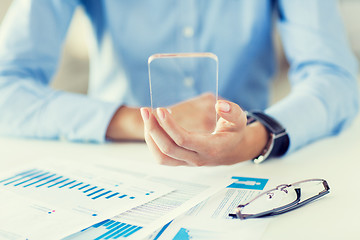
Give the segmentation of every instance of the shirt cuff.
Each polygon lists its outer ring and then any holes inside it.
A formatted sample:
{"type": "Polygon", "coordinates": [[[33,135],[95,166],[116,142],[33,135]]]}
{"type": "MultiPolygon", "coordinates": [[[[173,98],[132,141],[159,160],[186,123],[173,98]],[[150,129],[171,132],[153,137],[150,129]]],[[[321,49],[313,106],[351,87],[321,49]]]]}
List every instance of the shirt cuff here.
{"type": "Polygon", "coordinates": [[[52,97],[51,101],[47,106],[47,114],[43,115],[51,118],[43,122],[48,123],[44,131],[49,131],[44,135],[48,135],[48,132],[53,132],[54,136],[58,135],[58,138],[70,141],[79,141],[96,142],[100,143],[106,141],[106,132],[109,124],[113,116],[120,105],[119,103],[106,102],[91,98],[87,96],[78,94],[63,92],[56,92],[54,97],[52,97]]]}
{"type": "Polygon", "coordinates": [[[299,92],[295,93],[292,93],[287,97],[278,103],[268,108],[265,113],[277,120],[286,130],[290,139],[289,148],[286,154],[288,154],[301,147],[327,134],[327,113],[325,108],[321,101],[316,97],[310,94],[303,92],[299,92]]]}

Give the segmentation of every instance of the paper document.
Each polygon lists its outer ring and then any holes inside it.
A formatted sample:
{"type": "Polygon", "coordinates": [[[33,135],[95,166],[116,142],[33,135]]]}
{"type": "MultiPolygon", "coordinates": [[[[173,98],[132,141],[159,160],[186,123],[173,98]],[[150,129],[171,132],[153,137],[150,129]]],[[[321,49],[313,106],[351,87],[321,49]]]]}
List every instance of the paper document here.
{"type": "Polygon", "coordinates": [[[143,239],[176,217],[184,213],[194,206],[221,190],[235,180],[231,179],[224,179],[220,182],[213,177],[211,178],[205,175],[193,174],[189,173],[192,169],[186,168],[182,170],[178,169],[168,169],[168,171],[175,171],[168,173],[168,176],[161,176],[153,172],[149,175],[148,171],[135,171],[111,168],[118,172],[126,172],[147,180],[148,182],[162,184],[175,189],[174,191],[161,197],[126,212],[118,215],[110,220],[97,224],[83,231],[66,238],[66,240],[85,240],[94,239],[98,240],[105,239],[120,239],[124,238],[137,239],[143,239]],[[184,177],[186,172],[186,180],[184,177]]]}
{"type": "Polygon", "coordinates": [[[162,239],[167,240],[171,239],[176,240],[195,240],[239,239],[239,235],[242,239],[251,240],[260,239],[260,238],[268,223],[269,219],[255,219],[245,220],[233,219],[229,217],[229,213],[234,213],[235,208],[241,203],[244,203],[256,196],[264,189],[269,179],[237,177],[232,177],[236,181],[214,196],[199,204],[180,217],[176,219],[169,224],[164,226],[154,238],[155,240],[162,239]]]}
{"type": "Polygon", "coordinates": [[[51,165],[45,162],[32,167],[16,170],[0,176],[0,239],[60,239],[94,224],[102,221],[171,192],[173,188],[137,179],[128,175],[119,173],[115,174],[107,170],[79,164],[73,162],[51,165]]]}

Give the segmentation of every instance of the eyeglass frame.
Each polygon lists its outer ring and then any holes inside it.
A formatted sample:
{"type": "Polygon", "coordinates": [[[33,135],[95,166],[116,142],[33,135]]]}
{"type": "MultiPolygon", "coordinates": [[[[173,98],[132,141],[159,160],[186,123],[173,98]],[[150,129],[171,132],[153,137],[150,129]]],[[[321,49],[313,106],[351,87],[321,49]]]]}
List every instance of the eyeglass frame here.
{"type": "Polygon", "coordinates": [[[291,211],[307,204],[329,193],[330,191],[330,187],[325,179],[308,179],[289,184],[281,184],[274,188],[266,191],[260,194],[248,202],[247,203],[238,205],[236,209],[235,214],[229,214],[230,217],[237,218],[241,220],[252,218],[258,218],[270,216],[279,215],[291,211]],[[241,214],[241,210],[259,198],[276,190],[281,191],[285,191],[283,190],[292,186],[294,186],[296,194],[296,199],[292,202],[283,206],[266,211],[254,214],[241,214]],[[301,188],[296,188],[295,186],[302,183],[311,181],[321,181],[324,187],[324,190],[317,194],[301,202],[301,188]]]}

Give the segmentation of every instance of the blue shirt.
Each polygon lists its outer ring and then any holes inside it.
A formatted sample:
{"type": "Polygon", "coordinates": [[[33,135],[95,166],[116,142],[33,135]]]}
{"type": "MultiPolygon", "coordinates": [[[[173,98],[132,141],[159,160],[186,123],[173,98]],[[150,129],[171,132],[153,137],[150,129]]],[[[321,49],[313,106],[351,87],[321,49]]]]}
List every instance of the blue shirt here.
{"type": "Polygon", "coordinates": [[[290,152],[310,142],[323,137],[337,134],[349,124],[358,111],[357,63],[348,45],[336,0],[195,0],[176,1],[164,0],[151,1],[103,0],[18,0],[13,2],[1,27],[0,38],[0,135],[6,135],[55,139],[64,138],[74,141],[88,141],[103,142],[108,124],[117,108],[123,104],[133,106],[148,106],[150,102],[148,80],[147,59],[151,54],[164,52],[212,52],[219,57],[219,95],[239,104],[245,110],[261,109],[276,119],[288,130],[290,138],[290,152]],[[90,55],[90,74],[88,96],[50,89],[49,85],[57,68],[64,39],[75,10],[79,6],[83,7],[91,23],[92,29],[90,55]],[[278,103],[268,108],[269,88],[276,66],[272,35],[277,25],[285,52],[290,65],[289,77],[292,87],[291,94],[278,103]]]}

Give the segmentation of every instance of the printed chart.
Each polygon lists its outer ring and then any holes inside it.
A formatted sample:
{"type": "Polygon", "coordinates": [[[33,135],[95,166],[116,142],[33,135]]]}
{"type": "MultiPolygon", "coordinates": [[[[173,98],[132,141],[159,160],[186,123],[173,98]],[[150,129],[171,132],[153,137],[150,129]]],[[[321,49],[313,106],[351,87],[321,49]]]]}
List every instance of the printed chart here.
{"type": "MultiPolygon", "coordinates": [[[[78,192],[82,195],[88,197],[93,200],[95,200],[103,198],[107,199],[116,198],[122,199],[124,198],[135,199],[135,196],[129,195],[124,192],[119,192],[107,189],[103,187],[97,186],[84,181],[77,180],[54,173],[47,171],[36,169],[31,169],[14,175],[8,178],[0,180],[0,183],[4,189],[4,187],[16,187],[22,189],[28,188],[37,189],[58,189],[59,193],[63,194],[69,192],[78,192]]],[[[132,193],[134,192],[139,193],[144,192],[145,195],[150,195],[154,193],[154,191],[146,191],[146,189],[141,189],[138,187],[132,189],[132,193]]],[[[120,186],[118,185],[114,185],[113,188],[120,186]]]]}
{"type": "Polygon", "coordinates": [[[257,239],[266,228],[267,224],[267,220],[263,220],[243,221],[229,217],[229,213],[233,213],[235,209],[239,204],[247,201],[259,194],[265,187],[269,180],[260,178],[253,178],[233,176],[231,179],[236,180],[221,191],[215,195],[202,202],[188,211],[182,216],[176,219],[169,224],[164,226],[158,235],[154,240],[163,239],[184,240],[189,239],[193,240],[212,239],[237,239],[238,236],[242,236],[245,239],[257,239]]]}
{"type": "MultiPolygon", "coordinates": [[[[112,239],[127,238],[131,236],[135,233],[143,228],[143,227],[130,224],[123,223],[121,222],[108,219],[104,221],[94,225],[90,228],[95,229],[99,230],[97,231],[98,236],[92,239],[98,240],[105,239],[112,239]]],[[[86,229],[85,228],[82,232],[86,231],[86,229]]]]}
{"type": "MultiPolygon", "coordinates": [[[[58,239],[110,218],[117,214],[121,213],[155,199],[174,190],[159,184],[150,183],[118,174],[114,175],[103,170],[89,167],[85,168],[71,164],[71,169],[64,166],[31,168],[13,172],[4,177],[0,177],[0,190],[1,194],[0,205],[0,236],[15,236],[19,235],[19,239],[27,238],[32,239],[44,238],[49,239],[58,239]],[[17,229],[17,226],[27,226],[22,229],[17,229]]],[[[8,239],[17,239],[16,236],[8,239]]]]}
{"type": "Polygon", "coordinates": [[[147,178],[149,182],[163,184],[175,190],[165,195],[114,217],[109,221],[94,225],[91,227],[69,237],[65,240],[105,240],[122,239],[132,237],[143,239],[145,237],[160,228],[166,223],[185,212],[189,209],[225,187],[231,181],[227,181],[219,185],[213,184],[209,185],[162,177],[151,176],[147,178]]]}

